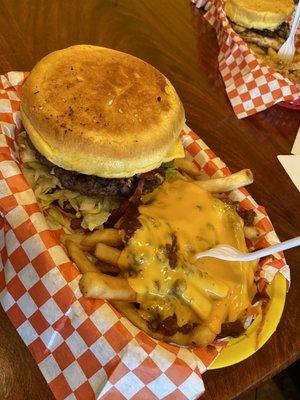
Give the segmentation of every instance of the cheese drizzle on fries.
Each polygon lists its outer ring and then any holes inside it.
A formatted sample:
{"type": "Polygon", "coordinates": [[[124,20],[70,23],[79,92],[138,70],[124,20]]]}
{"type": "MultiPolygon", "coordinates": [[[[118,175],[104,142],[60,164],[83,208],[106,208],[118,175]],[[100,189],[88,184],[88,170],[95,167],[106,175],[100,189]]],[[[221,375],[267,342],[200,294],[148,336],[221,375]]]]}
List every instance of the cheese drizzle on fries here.
{"type": "Polygon", "coordinates": [[[256,292],[254,277],[257,262],[227,262],[210,258],[201,259],[195,264],[190,263],[192,256],[197,252],[206,250],[220,243],[227,243],[247,253],[245,236],[258,237],[262,233],[253,226],[246,226],[232,205],[222,201],[213,194],[231,190],[252,183],[253,179],[251,171],[244,170],[224,178],[201,180],[195,172],[195,165],[190,162],[185,162],[177,166],[181,172],[178,176],[166,182],[152,193],[141,196],[141,202],[136,211],[136,216],[130,216],[129,223],[135,222],[136,229],[128,234],[125,214],[117,225],[120,229],[106,229],[81,236],[81,240],[75,235],[64,235],[62,239],[71,258],[76,264],[83,275],[79,284],[84,297],[107,299],[136,325],[155,338],[183,345],[191,345],[204,346],[210,344],[222,330],[222,324],[229,323],[243,322],[256,292]],[[91,263],[91,257],[97,261],[91,263]],[[112,270],[104,267],[111,266],[112,270]]]}

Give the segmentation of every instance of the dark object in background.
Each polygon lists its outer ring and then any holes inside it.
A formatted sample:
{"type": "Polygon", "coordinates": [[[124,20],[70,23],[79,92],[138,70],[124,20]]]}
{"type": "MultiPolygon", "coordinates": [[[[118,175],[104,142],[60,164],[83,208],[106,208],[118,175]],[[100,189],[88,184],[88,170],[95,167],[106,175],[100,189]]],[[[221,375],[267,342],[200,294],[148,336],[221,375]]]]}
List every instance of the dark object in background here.
{"type": "MultiPolygon", "coordinates": [[[[277,386],[280,390],[285,400],[300,400],[300,379],[299,381],[300,373],[300,361],[298,360],[293,364],[285,370],[275,376],[273,380],[277,386]]],[[[277,399],[272,399],[275,400],[277,399]]]]}
{"type": "Polygon", "coordinates": [[[297,361],[289,367],[283,371],[278,374],[271,380],[266,381],[259,386],[255,389],[247,392],[243,395],[236,397],[235,400],[300,400],[300,383],[299,379],[300,373],[300,361],[297,361]]]}

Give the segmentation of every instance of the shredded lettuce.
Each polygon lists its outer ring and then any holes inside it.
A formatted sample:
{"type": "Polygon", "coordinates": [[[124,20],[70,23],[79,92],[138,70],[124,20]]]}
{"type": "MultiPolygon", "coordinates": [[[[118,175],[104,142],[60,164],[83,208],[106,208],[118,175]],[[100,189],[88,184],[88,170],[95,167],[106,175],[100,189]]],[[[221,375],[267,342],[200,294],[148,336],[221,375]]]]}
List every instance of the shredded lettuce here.
{"type": "Polygon", "coordinates": [[[104,211],[104,210],[96,214],[87,214],[85,215],[82,223],[82,227],[91,230],[93,230],[102,226],[107,220],[110,214],[110,212],[104,211]]]}
{"type": "Polygon", "coordinates": [[[49,207],[47,210],[47,214],[53,222],[59,225],[66,226],[66,222],[64,217],[61,211],[54,207],[49,207]]]}
{"type": "Polygon", "coordinates": [[[178,173],[178,171],[175,166],[176,165],[170,165],[172,166],[168,167],[165,173],[165,179],[168,180],[172,179],[176,177],[178,173]]]}
{"type": "Polygon", "coordinates": [[[68,202],[76,213],[73,217],[82,218],[81,228],[92,230],[103,227],[103,223],[107,220],[112,210],[118,207],[119,203],[116,198],[109,196],[102,196],[94,197],[82,195],[80,193],[71,191],[63,188],[57,178],[52,174],[50,169],[42,165],[35,157],[35,153],[30,147],[24,135],[19,141],[20,147],[20,154],[23,165],[23,171],[29,183],[32,187],[38,202],[45,213],[47,219],[51,226],[56,225],[61,225],[71,230],[70,225],[70,216],[68,219],[62,210],[61,212],[57,206],[58,205],[67,215],[68,211],[65,207],[68,202]]]}
{"type": "Polygon", "coordinates": [[[35,170],[43,172],[48,173],[48,168],[44,166],[40,163],[37,161],[30,161],[32,162],[27,162],[26,161],[25,166],[35,170]]]}
{"type": "Polygon", "coordinates": [[[30,147],[26,139],[26,135],[25,133],[21,133],[18,140],[20,156],[23,163],[33,162],[36,161],[35,153],[30,147]]]}

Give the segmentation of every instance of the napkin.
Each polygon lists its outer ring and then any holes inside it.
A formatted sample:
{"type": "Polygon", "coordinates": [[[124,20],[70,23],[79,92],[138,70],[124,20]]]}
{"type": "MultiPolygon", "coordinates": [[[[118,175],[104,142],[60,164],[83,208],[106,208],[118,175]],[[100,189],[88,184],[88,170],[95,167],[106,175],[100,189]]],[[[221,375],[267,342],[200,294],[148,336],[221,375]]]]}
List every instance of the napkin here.
{"type": "Polygon", "coordinates": [[[300,192],[300,127],[299,129],[294,142],[293,147],[291,151],[292,155],[280,155],[279,154],[278,159],[289,176],[290,178],[300,192]]]}
{"type": "Polygon", "coordinates": [[[278,159],[289,176],[290,178],[300,192],[300,155],[280,155],[279,154],[278,159]]]}
{"type": "Polygon", "coordinates": [[[296,136],[293,146],[291,153],[295,155],[300,155],[300,127],[299,129],[296,136]]]}

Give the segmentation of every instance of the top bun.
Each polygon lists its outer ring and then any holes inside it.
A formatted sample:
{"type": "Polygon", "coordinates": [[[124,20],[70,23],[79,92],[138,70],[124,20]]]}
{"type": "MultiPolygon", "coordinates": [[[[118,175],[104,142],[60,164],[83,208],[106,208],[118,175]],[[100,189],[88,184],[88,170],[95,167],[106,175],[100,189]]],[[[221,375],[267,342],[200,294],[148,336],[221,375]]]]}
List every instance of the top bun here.
{"type": "Polygon", "coordinates": [[[84,174],[110,178],[128,177],[157,168],[162,163],[185,155],[178,137],[185,121],[183,108],[175,89],[165,76],[149,64],[133,56],[107,48],[87,45],[78,45],[51,53],[38,62],[24,84],[21,105],[21,115],[24,126],[32,142],[39,152],[56,165],[68,170],[76,171],[84,174]]]}
{"type": "Polygon", "coordinates": [[[291,15],[295,8],[294,1],[292,0],[227,0],[225,4],[225,12],[230,19],[237,24],[250,29],[252,28],[261,30],[264,29],[274,30],[281,24],[291,15]]]}

